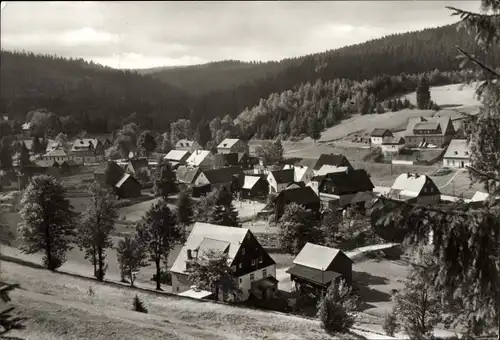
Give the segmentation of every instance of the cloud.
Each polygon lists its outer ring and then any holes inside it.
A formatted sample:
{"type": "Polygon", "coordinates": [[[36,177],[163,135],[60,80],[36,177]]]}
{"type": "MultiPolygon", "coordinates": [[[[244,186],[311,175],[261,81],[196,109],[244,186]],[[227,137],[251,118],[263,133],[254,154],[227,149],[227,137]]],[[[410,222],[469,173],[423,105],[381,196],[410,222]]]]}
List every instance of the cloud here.
{"type": "Polygon", "coordinates": [[[455,19],[444,6],[454,6],[470,10],[479,10],[479,1],[452,1],[411,1],[291,2],[282,1],[268,2],[261,1],[243,2],[102,2],[85,1],[65,2],[8,2],[1,14],[1,43],[4,50],[22,49],[40,53],[49,53],[69,57],[80,57],[115,67],[142,67],[164,65],[182,65],[227,59],[256,60],[274,60],[318,52],[358,43],[385,35],[452,23],[455,19]]]}

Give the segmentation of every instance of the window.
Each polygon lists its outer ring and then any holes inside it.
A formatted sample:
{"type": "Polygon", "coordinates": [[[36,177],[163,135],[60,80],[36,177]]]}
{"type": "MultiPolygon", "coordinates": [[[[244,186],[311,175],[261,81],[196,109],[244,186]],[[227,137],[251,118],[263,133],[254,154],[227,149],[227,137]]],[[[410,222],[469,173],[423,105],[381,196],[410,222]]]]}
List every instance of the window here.
{"type": "Polygon", "coordinates": [[[242,267],[242,263],[239,263],[238,268],[241,269],[242,267]]]}
{"type": "Polygon", "coordinates": [[[255,279],[255,274],[251,273],[253,274],[250,274],[250,281],[254,281],[255,279]]]}
{"type": "Polygon", "coordinates": [[[241,250],[241,254],[244,255],[245,255],[245,248],[242,248],[241,250]]]}
{"type": "Polygon", "coordinates": [[[257,264],[257,259],[252,259],[251,262],[251,266],[256,266],[257,264]]]}
{"type": "Polygon", "coordinates": [[[240,278],[239,281],[239,283],[242,283],[242,278],[240,278]]]}
{"type": "Polygon", "coordinates": [[[262,274],[263,278],[267,277],[267,268],[266,268],[262,270],[262,274]]]}

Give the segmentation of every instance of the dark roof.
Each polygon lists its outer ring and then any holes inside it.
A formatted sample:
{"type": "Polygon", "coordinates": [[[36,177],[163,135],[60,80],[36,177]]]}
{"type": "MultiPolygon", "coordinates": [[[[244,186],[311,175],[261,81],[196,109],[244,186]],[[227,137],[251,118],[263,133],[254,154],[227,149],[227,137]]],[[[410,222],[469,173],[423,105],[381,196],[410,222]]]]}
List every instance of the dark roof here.
{"type": "Polygon", "coordinates": [[[203,173],[211,184],[223,183],[230,182],[233,180],[233,175],[243,174],[243,171],[238,167],[226,167],[222,168],[202,171],[203,173]]]}
{"type": "Polygon", "coordinates": [[[313,168],[314,170],[318,170],[324,165],[330,165],[339,166],[337,167],[343,166],[352,167],[350,163],[344,155],[340,154],[322,154],[318,159],[313,168]]]}
{"type": "Polygon", "coordinates": [[[128,181],[132,181],[140,185],[140,184],[136,178],[131,175],[126,173],[126,175],[125,173],[117,184],[115,184],[116,189],[117,188],[120,188],[122,185],[128,181]]]}
{"type": "Polygon", "coordinates": [[[382,128],[376,128],[372,131],[371,136],[374,137],[383,137],[386,132],[389,132],[391,136],[393,134],[390,131],[390,130],[382,128]]]}
{"type": "Polygon", "coordinates": [[[317,269],[307,267],[300,265],[292,265],[286,272],[290,274],[307,280],[316,284],[323,285],[327,285],[331,282],[336,278],[342,275],[341,274],[330,270],[326,271],[322,271],[317,269]]]}
{"type": "Polygon", "coordinates": [[[220,155],[225,163],[227,163],[227,165],[237,165],[239,161],[238,153],[228,153],[226,154],[222,154],[220,155]]]}
{"type": "Polygon", "coordinates": [[[343,172],[330,173],[325,176],[320,184],[320,189],[324,182],[328,180],[332,182],[339,194],[346,194],[358,192],[363,191],[373,191],[374,186],[369,177],[367,172],[363,169],[357,169],[355,170],[350,170],[343,172]]]}
{"type": "Polygon", "coordinates": [[[141,158],[137,159],[133,159],[129,160],[131,166],[133,167],[134,171],[136,171],[144,167],[146,167],[148,166],[148,162],[147,158],[141,158]]]}
{"type": "Polygon", "coordinates": [[[382,144],[383,145],[400,145],[405,143],[405,139],[401,136],[396,136],[398,137],[383,137],[382,144]]]}
{"type": "Polygon", "coordinates": [[[193,183],[196,178],[196,177],[200,171],[198,167],[179,166],[177,170],[176,171],[176,177],[179,182],[188,183],[193,183]]]}
{"type": "Polygon", "coordinates": [[[286,170],[281,170],[271,171],[271,173],[275,179],[278,184],[285,183],[289,183],[294,182],[294,169],[284,169],[286,170]]]}
{"type": "Polygon", "coordinates": [[[305,205],[313,203],[320,203],[320,198],[314,191],[311,187],[298,187],[300,188],[287,189],[280,192],[276,198],[277,199],[283,199],[287,202],[292,202],[296,203],[300,205],[305,205]]]}

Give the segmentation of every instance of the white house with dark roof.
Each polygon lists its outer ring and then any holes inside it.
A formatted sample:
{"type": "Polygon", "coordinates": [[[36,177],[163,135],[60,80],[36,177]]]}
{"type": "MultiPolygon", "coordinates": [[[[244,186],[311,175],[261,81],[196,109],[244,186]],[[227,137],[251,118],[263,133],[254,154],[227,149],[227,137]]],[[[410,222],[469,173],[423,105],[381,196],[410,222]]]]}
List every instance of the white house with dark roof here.
{"type": "Polygon", "coordinates": [[[192,284],[189,280],[189,269],[192,261],[203,260],[205,253],[210,249],[228,255],[228,264],[231,268],[234,279],[241,293],[240,298],[245,301],[252,295],[257,298],[264,299],[272,297],[277,290],[276,269],[276,263],[260,244],[249,229],[223,226],[196,222],[189,236],[170,269],[172,276],[172,293],[181,293],[191,289],[192,284]]]}
{"type": "Polygon", "coordinates": [[[175,148],[176,150],[189,151],[190,153],[194,153],[194,151],[203,149],[202,148],[198,142],[190,140],[185,139],[181,139],[176,143],[175,148]]]}
{"type": "Polygon", "coordinates": [[[248,144],[239,139],[237,139],[225,138],[217,147],[217,151],[219,154],[240,153],[249,153],[249,149],[248,144]]]}
{"type": "Polygon", "coordinates": [[[291,275],[291,279],[299,289],[318,293],[328,288],[332,281],[338,280],[343,278],[348,284],[352,284],[352,266],[353,262],[345,253],[338,249],[323,246],[307,242],[294,260],[292,265],[286,272],[291,275]]]}
{"type": "Polygon", "coordinates": [[[455,168],[464,168],[470,165],[470,156],[471,154],[469,146],[466,139],[452,139],[443,157],[443,166],[455,168]]]}
{"type": "Polygon", "coordinates": [[[103,161],[105,152],[104,147],[100,141],[96,138],[77,138],[73,143],[70,154],[75,162],[80,163],[97,163],[103,161]]]}
{"type": "Polygon", "coordinates": [[[375,128],[372,132],[370,136],[370,140],[371,144],[376,145],[381,145],[383,141],[383,138],[389,137],[393,137],[393,136],[392,132],[388,129],[382,128],[375,128]]]}
{"type": "Polygon", "coordinates": [[[269,184],[269,193],[278,193],[280,192],[292,183],[296,182],[295,181],[295,174],[294,169],[285,169],[283,170],[269,171],[267,175],[267,180],[269,184]]]}
{"type": "Polygon", "coordinates": [[[389,198],[394,200],[411,202],[421,204],[435,204],[439,202],[441,198],[441,194],[438,188],[429,176],[416,173],[403,173],[397,177],[391,188],[387,194],[389,198]]]}

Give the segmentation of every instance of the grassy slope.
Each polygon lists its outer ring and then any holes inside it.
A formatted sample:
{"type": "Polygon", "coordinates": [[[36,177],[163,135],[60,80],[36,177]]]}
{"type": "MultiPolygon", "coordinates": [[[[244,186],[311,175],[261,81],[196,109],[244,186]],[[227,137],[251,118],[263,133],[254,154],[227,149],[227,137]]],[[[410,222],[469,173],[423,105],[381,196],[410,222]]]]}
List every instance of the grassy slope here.
{"type": "Polygon", "coordinates": [[[22,290],[18,290],[12,294],[14,304],[30,318],[27,331],[21,334],[28,339],[91,339],[95,340],[108,339],[243,339],[332,339],[321,330],[317,321],[274,313],[231,307],[224,305],[180,299],[173,297],[161,297],[145,292],[140,294],[150,314],[142,314],[129,311],[132,299],[136,292],[129,289],[106,286],[80,279],[66,276],[62,279],[61,275],[43,270],[30,268],[7,262],[2,262],[2,278],[7,281],[21,283],[22,290]],[[88,294],[90,285],[94,294],[88,294]]]}

